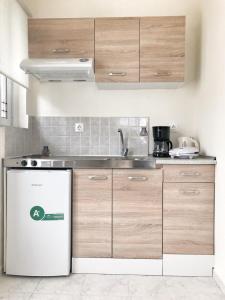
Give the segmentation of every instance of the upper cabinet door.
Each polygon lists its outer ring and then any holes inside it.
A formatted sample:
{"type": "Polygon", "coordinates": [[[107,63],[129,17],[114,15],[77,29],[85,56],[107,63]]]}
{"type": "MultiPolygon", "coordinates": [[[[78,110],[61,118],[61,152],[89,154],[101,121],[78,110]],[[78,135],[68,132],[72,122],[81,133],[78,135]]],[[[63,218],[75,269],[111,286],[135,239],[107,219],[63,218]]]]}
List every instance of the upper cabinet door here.
{"type": "Polygon", "coordinates": [[[139,18],[100,18],[95,20],[95,62],[96,82],[139,82],[139,18]]]}
{"type": "Polygon", "coordinates": [[[29,56],[32,58],[60,58],[64,57],[69,58],[94,58],[94,19],[29,19],[29,56]]]}
{"type": "Polygon", "coordinates": [[[185,17],[143,17],[140,22],[140,82],[184,82],[185,58],[185,17]]]}

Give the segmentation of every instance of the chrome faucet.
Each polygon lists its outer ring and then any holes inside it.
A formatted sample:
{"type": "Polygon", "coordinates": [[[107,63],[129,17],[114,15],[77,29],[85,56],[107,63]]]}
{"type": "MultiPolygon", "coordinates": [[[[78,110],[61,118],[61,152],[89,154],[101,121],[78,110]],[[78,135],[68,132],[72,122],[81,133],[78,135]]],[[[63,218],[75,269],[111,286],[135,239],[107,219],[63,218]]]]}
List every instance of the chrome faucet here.
{"type": "Polygon", "coordinates": [[[121,149],[121,154],[124,158],[125,157],[128,155],[128,148],[125,146],[123,133],[122,129],[118,129],[118,133],[120,133],[121,145],[122,146],[121,149]]]}

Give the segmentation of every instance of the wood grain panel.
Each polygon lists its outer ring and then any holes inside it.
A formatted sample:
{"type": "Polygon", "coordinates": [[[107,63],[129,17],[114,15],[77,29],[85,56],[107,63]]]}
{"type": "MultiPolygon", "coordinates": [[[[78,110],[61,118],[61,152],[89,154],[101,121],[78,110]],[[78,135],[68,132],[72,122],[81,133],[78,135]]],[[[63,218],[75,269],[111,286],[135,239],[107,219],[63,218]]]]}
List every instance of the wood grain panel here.
{"type": "Polygon", "coordinates": [[[95,62],[96,82],[139,82],[139,18],[97,18],[95,21],[95,62]],[[115,76],[109,76],[110,73],[116,73],[115,76]],[[124,75],[119,75],[120,72],[124,75]]]}
{"type": "Polygon", "coordinates": [[[140,23],[140,82],[180,82],[184,81],[185,61],[185,17],[142,17],[140,23]]]}
{"type": "Polygon", "coordinates": [[[162,254],[162,170],[114,170],[113,173],[113,258],[161,258],[162,254]],[[147,179],[143,181],[137,180],[143,177],[147,179]],[[134,181],[130,180],[129,177],[135,177],[134,181]]]}
{"type": "Polygon", "coordinates": [[[112,243],[112,170],[97,169],[99,170],[91,169],[89,170],[74,170],[73,177],[73,216],[72,251],[73,257],[111,257],[112,243]],[[90,179],[90,176],[97,176],[97,178],[108,178],[104,180],[94,180],[90,179]]]}
{"type": "Polygon", "coordinates": [[[164,174],[164,182],[214,182],[215,180],[215,166],[213,165],[196,165],[192,164],[194,165],[165,165],[163,166],[164,174]]]}
{"type": "Polygon", "coordinates": [[[30,58],[60,58],[64,57],[71,58],[94,58],[94,19],[29,19],[28,25],[29,33],[29,54],[30,58]],[[54,52],[55,49],[61,52],[61,53],[54,52]],[[62,51],[64,48],[65,52],[62,51]]]}
{"type": "Polygon", "coordinates": [[[214,254],[214,183],[164,183],[163,194],[163,254],[179,254],[202,255],[210,255],[214,254]]]}

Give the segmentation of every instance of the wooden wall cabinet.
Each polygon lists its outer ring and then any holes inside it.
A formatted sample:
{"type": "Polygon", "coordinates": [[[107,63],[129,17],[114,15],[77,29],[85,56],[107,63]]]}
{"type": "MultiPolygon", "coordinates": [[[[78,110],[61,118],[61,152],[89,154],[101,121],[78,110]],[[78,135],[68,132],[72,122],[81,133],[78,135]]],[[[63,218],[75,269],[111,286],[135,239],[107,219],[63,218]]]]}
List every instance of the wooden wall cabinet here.
{"type": "Polygon", "coordinates": [[[214,177],[214,166],[211,165],[201,166],[192,165],[188,166],[180,165],[178,166],[175,165],[171,166],[165,166],[164,173],[163,202],[163,254],[206,255],[214,255],[214,177]]]}
{"type": "Polygon", "coordinates": [[[162,170],[114,170],[113,173],[113,258],[147,258],[158,259],[162,257],[162,170]]]}
{"type": "Polygon", "coordinates": [[[72,253],[73,257],[103,257],[107,258],[112,256],[112,179],[112,170],[97,169],[99,170],[92,169],[88,170],[74,170],[73,175],[73,219],[72,227],[73,225],[72,244],[72,253]]]}
{"type": "Polygon", "coordinates": [[[29,56],[32,58],[60,58],[64,57],[71,58],[89,57],[95,59],[95,66],[96,82],[101,83],[143,83],[184,82],[185,60],[185,17],[129,17],[121,18],[71,19],[29,19],[29,56]]]}
{"type": "Polygon", "coordinates": [[[185,60],[185,17],[144,17],[140,19],[140,82],[184,82],[185,60]]]}
{"type": "Polygon", "coordinates": [[[28,31],[29,33],[29,57],[33,58],[94,58],[94,19],[90,19],[86,18],[82,19],[29,19],[28,31]]]}
{"type": "Polygon", "coordinates": [[[95,20],[95,66],[96,82],[139,82],[139,18],[100,18],[95,20]]]}

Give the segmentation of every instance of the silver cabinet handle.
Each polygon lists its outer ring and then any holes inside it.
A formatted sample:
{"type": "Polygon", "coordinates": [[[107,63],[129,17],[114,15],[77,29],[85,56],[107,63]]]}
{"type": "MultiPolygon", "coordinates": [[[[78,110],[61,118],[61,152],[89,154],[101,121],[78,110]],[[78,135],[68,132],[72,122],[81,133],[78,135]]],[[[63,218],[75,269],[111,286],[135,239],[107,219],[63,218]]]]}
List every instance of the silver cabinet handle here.
{"type": "Polygon", "coordinates": [[[127,178],[131,181],[147,181],[148,179],[148,177],[142,176],[134,176],[136,177],[131,176],[127,178]]]}
{"type": "Polygon", "coordinates": [[[157,76],[163,76],[161,77],[165,76],[169,76],[170,74],[170,72],[166,71],[159,71],[154,74],[157,76]]]}
{"type": "Polygon", "coordinates": [[[106,180],[109,178],[107,176],[103,175],[95,175],[87,177],[91,180],[106,180]]]}
{"type": "Polygon", "coordinates": [[[186,176],[189,177],[193,177],[191,176],[197,177],[201,175],[199,172],[180,172],[180,175],[186,177],[186,176]]]}
{"type": "Polygon", "coordinates": [[[189,189],[191,190],[180,190],[180,193],[187,196],[196,196],[200,194],[200,192],[201,191],[197,190],[192,189],[194,190],[189,189]]]}
{"type": "Polygon", "coordinates": [[[66,48],[57,48],[52,50],[53,53],[57,53],[62,54],[71,52],[70,51],[70,49],[66,48]]]}
{"type": "Polygon", "coordinates": [[[108,73],[108,76],[127,76],[127,73],[125,72],[112,72],[108,73]]]}

